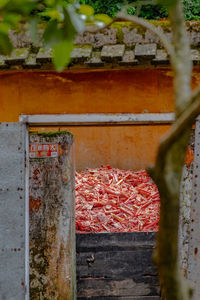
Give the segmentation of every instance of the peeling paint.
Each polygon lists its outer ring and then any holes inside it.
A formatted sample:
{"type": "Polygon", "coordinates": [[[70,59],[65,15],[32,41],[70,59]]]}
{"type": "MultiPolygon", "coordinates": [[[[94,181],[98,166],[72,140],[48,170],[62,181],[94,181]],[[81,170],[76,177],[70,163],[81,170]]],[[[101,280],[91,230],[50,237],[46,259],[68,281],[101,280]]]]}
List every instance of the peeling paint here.
{"type": "Polygon", "coordinates": [[[41,198],[39,197],[36,199],[34,199],[31,195],[29,198],[29,208],[31,212],[38,212],[41,206],[42,202],[41,203],[41,198]]]}

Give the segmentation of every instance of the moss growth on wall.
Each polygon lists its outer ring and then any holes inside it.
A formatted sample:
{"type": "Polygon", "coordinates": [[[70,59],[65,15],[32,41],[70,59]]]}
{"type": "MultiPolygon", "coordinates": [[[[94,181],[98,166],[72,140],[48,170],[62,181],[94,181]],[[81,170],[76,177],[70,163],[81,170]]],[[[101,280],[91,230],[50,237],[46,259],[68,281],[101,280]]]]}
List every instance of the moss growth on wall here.
{"type": "MultiPolygon", "coordinates": [[[[143,27],[139,25],[137,25],[132,22],[128,22],[122,21],[124,22],[116,22],[111,25],[111,28],[114,28],[118,30],[117,35],[118,38],[118,42],[123,42],[123,28],[127,28],[130,30],[137,29],[138,33],[144,35],[146,31],[147,30],[143,27]]],[[[150,20],[148,21],[157,27],[161,27],[162,28],[164,32],[170,32],[171,30],[171,26],[169,21],[167,20],[150,20]]],[[[200,22],[196,22],[198,23],[194,25],[198,25],[200,29],[200,22]]],[[[190,22],[187,22],[190,27],[191,27],[190,22]]]]}
{"type": "Polygon", "coordinates": [[[73,134],[67,130],[62,131],[58,131],[52,132],[54,131],[46,132],[40,132],[39,129],[36,133],[36,131],[33,132],[29,131],[29,135],[34,135],[36,134],[42,137],[57,137],[61,135],[68,134],[72,136],[73,138],[73,134]]]}

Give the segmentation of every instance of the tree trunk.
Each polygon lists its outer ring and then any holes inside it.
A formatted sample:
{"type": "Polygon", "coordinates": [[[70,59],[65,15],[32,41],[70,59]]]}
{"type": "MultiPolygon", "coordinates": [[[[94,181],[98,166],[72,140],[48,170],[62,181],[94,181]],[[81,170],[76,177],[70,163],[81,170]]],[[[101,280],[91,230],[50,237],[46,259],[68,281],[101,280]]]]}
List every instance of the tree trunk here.
{"type": "Polygon", "coordinates": [[[184,163],[185,153],[189,140],[191,126],[200,111],[200,88],[196,93],[191,94],[191,84],[192,64],[190,58],[190,49],[186,31],[186,27],[183,14],[182,1],[178,0],[169,8],[169,16],[171,21],[173,40],[173,47],[163,34],[160,34],[156,28],[150,24],[134,16],[127,16],[123,14],[117,14],[118,18],[129,20],[141,25],[155,33],[161,40],[169,55],[174,75],[175,107],[176,120],[171,130],[166,138],[160,145],[155,166],[150,172],[157,185],[160,192],[161,202],[159,231],[157,235],[157,244],[155,254],[155,260],[158,266],[160,280],[162,291],[162,298],[165,300],[189,300],[191,293],[184,279],[179,260],[178,247],[178,239],[179,219],[180,205],[179,201],[181,176],[184,163]]]}
{"type": "MultiPolygon", "coordinates": [[[[157,243],[155,259],[159,269],[160,280],[162,288],[163,299],[170,300],[185,300],[189,299],[189,290],[183,279],[183,275],[179,264],[178,241],[179,219],[180,206],[183,204],[179,203],[180,193],[180,184],[186,148],[189,140],[190,132],[190,126],[185,131],[185,132],[178,136],[175,142],[167,149],[163,152],[160,148],[154,171],[154,178],[158,186],[161,196],[161,202],[160,223],[159,232],[157,238],[157,243]]],[[[169,16],[171,21],[175,56],[173,62],[175,99],[175,108],[176,118],[178,118],[190,102],[191,88],[191,82],[192,64],[190,58],[190,50],[183,13],[182,5],[181,1],[176,1],[175,5],[171,6],[169,10],[169,16]]]]}

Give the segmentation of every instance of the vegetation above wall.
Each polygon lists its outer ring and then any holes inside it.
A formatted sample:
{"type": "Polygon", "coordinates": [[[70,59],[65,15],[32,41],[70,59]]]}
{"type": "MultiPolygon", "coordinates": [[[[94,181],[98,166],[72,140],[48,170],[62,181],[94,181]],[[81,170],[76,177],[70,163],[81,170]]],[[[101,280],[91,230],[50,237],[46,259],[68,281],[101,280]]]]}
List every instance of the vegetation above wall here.
{"type": "MultiPolygon", "coordinates": [[[[151,5],[156,2],[166,6],[174,6],[177,0],[148,0],[144,1],[138,0],[90,0],[38,0],[4,0],[0,2],[0,55],[9,55],[12,53],[14,44],[10,38],[10,32],[18,28],[19,23],[29,23],[29,36],[36,47],[42,40],[44,49],[52,49],[54,66],[58,71],[62,71],[66,65],[70,62],[70,56],[73,49],[74,40],[76,35],[85,32],[87,24],[92,24],[101,29],[114,21],[110,18],[123,8],[124,13],[127,10],[129,14],[134,14],[146,18],[159,19],[167,16],[166,8],[162,6],[151,5]],[[43,29],[39,38],[39,27],[43,21],[43,29]],[[145,5],[141,6],[143,2],[145,5]],[[81,6],[78,2],[82,3],[81,6]]],[[[194,19],[200,19],[200,4],[199,0],[183,0],[185,5],[185,17],[187,20],[194,19]]],[[[120,20],[125,18],[118,18],[120,20]]]]}
{"type": "MultiPolygon", "coordinates": [[[[117,12],[121,10],[125,2],[124,0],[80,0],[78,1],[82,4],[86,4],[90,5],[94,8],[96,13],[103,13],[107,14],[111,16],[115,16],[117,12]]],[[[166,7],[165,7],[158,5],[151,5],[147,4],[149,5],[142,5],[141,10],[140,8],[139,16],[144,18],[147,19],[160,19],[168,17],[168,13],[166,7]]],[[[185,20],[200,20],[200,1],[198,0],[183,0],[185,17],[185,20]]],[[[131,6],[128,10],[129,15],[130,14],[135,14],[136,10],[135,6],[131,6]]],[[[139,2],[141,1],[137,1],[129,0],[129,3],[139,2]]]]}

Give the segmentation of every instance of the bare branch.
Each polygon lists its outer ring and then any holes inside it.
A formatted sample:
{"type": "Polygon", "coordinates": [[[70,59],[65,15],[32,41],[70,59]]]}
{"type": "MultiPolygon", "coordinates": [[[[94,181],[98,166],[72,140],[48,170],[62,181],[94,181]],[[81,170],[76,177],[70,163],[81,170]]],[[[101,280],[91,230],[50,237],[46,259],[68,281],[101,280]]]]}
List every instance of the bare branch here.
{"type": "Polygon", "coordinates": [[[174,78],[175,98],[176,114],[178,117],[185,108],[188,104],[190,99],[191,89],[191,81],[192,65],[190,47],[184,18],[182,2],[178,0],[175,5],[169,8],[169,15],[172,27],[173,41],[175,53],[175,64],[172,66],[174,71],[174,78]]]}
{"type": "Polygon", "coordinates": [[[200,114],[200,85],[192,94],[190,98],[189,96],[188,103],[192,103],[186,107],[184,111],[176,121],[172,127],[169,133],[161,143],[160,146],[159,151],[159,155],[163,157],[164,157],[167,152],[170,148],[178,139],[184,132],[188,127],[192,126],[194,122],[196,117],[200,114]]]}

